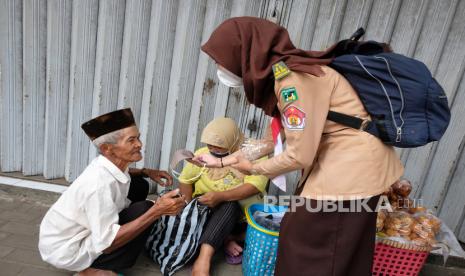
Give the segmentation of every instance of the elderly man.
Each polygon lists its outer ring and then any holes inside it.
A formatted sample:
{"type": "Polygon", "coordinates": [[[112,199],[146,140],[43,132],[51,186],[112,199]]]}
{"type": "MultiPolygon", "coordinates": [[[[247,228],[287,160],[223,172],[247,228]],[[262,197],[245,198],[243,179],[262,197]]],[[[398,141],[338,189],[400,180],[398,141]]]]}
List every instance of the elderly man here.
{"type": "Polygon", "coordinates": [[[148,169],[128,169],[129,164],[142,159],[140,135],[130,109],[123,109],[102,115],[83,124],[82,128],[99,150],[100,155],[96,157],[50,209],[45,216],[40,226],[39,249],[43,260],[59,268],[74,271],[80,271],[79,275],[115,275],[116,272],[133,266],[144,245],[152,225],[161,215],[176,215],[184,206],[185,199],[175,190],[164,195],[155,202],[146,199],[148,192],[148,183],[142,177],[149,177],[158,182],[165,177],[171,184],[171,179],[167,173],[148,169]]]}

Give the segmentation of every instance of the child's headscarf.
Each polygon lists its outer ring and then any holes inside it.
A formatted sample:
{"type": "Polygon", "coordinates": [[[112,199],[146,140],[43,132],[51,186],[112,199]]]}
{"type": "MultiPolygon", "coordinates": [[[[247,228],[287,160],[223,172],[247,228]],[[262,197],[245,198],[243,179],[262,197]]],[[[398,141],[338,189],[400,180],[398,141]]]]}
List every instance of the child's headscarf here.
{"type": "Polygon", "coordinates": [[[329,64],[333,58],[327,58],[332,48],[325,52],[321,51],[307,51],[296,48],[291,41],[287,30],[280,26],[264,19],[252,17],[236,17],[224,21],[212,34],[209,39],[201,48],[206,53],[227,70],[242,78],[247,99],[251,103],[264,110],[265,114],[272,116],[276,114],[277,110],[276,106],[277,100],[274,94],[274,80],[272,70],[272,65],[280,61],[284,61],[290,70],[308,73],[313,75],[320,76],[324,74],[319,65],[329,64]]]}
{"type": "MultiPolygon", "coordinates": [[[[227,149],[230,154],[231,154],[240,149],[240,145],[241,145],[244,139],[244,135],[237,125],[234,120],[229,118],[221,117],[215,119],[209,123],[207,125],[204,129],[201,136],[201,142],[207,144],[227,149]]],[[[230,167],[226,167],[224,168],[218,168],[208,169],[208,177],[213,180],[217,180],[223,178],[231,171],[236,177],[236,178],[243,179],[244,175],[237,170],[230,167]]]]}

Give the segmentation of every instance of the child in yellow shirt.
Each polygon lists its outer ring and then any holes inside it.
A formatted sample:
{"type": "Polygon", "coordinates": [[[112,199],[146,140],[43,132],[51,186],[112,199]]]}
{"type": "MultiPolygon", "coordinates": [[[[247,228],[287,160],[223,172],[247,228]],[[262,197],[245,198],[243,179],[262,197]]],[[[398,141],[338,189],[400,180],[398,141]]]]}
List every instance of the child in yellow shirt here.
{"type": "MultiPolygon", "coordinates": [[[[210,216],[200,240],[200,252],[193,268],[193,275],[203,275],[209,272],[211,258],[220,247],[231,232],[242,215],[241,207],[239,201],[246,199],[263,192],[266,188],[268,180],[265,176],[257,175],[245,175],[232,167],[214,168],[204,168],[188,163],[184,168],[179,178],[181,193],[185,195],[188,201],[195,197],[199,197],[199,202],[213,208],[210,216]]],[[[244,139],[244,135],[233,120],[229,118],[217,118],[209,123],[202,132],[201,141],[207,146],[196,150],[195,155],[209,153],[221,159],[238,150],[244,139]]],[[[226,252],[229,257],[230,262],[240,263],[240,255],[243,249],[233,240],[226,243],[226,252]]]]}

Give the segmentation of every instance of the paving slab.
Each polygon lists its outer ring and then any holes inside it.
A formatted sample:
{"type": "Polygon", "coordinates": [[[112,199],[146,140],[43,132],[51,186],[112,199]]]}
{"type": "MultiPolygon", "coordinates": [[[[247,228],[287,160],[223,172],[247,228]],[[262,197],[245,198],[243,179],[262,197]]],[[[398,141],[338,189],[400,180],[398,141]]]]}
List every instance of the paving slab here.
{"type": "Polygon", "coordinates": [[[13,247],[6,246],[0,245],[0,258],[2,258],[8,255],[16,249],[13,247]]]}
{"type": "Polygon", "coordinates": [[[0,264],[1,274],[3,276],[15,276],[19,274],[25,267],[25,266],[16,263],[12,263],[2,260],[0,260],[0,264]]]}
{"type": "Polygon", "coordinates": [[[37,250],[38,242],[38,235],[27,235],[11,233],[7,233],[10,234],[6,237],[8,238],[0,239],[0,245],[4,246],[8,246],[16,248],[33,250],[37,250]]]}

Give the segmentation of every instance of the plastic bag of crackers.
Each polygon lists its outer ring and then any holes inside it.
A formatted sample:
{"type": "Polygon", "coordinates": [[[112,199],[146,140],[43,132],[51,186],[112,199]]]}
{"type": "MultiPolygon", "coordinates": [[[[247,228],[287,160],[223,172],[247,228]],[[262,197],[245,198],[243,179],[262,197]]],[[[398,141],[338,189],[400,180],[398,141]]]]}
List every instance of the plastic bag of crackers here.
{"type": "Polygon", "coordinates": [[[441,228],[441,221],[423,206],[419,206],[409,196],[412,190],[410,182],[406,180],[400,180],[391,186],[384,194],[388,199],[391,206],[392,212],[382,209],[378,212],[377,223],[378,241],[390,241],[407,249],[417,249],[425,251],[432,248],[437,242],[435,237],[439,232],[441,228]]]}

